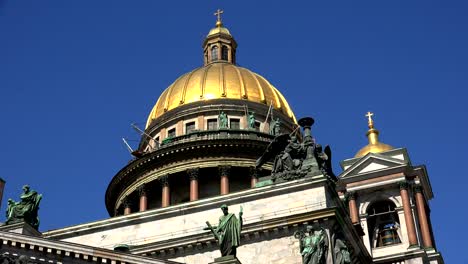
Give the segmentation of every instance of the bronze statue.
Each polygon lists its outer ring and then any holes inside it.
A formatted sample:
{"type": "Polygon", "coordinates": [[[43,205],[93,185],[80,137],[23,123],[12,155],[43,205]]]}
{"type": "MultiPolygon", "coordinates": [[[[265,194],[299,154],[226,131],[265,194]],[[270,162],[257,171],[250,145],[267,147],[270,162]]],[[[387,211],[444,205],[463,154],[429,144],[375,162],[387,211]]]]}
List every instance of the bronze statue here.
{"type": "Polygon", "coordinates": [[[276,156],[273,165],[273,172],[277,172],[290,171],[296,170],[300,168],[302,164],[302,161],[305,157],[305,149],[303,144],[299,143],[296,136],[292,136],[288,144],[285,148],[280,154],[276,156]]]}
{"type": "Polygon", "coordinates": [[[228,128],[228,118],[226,114],[226,113],[223,112],[223,111],[219,114],[218,119],[218,128],[228,128]]]}
{"type": "Polygon", "coordinates": [[[251,111],[248,117],[248,128],[253,129],[255,129],[255,112],[252,111],[252,113],[251,111]]]}
{"type": "Polygon", "coordinates": [[[277,136],[280,135],[280,128],[281,122],[279,118],[276,118],[276,120],[273,120],[270,122],[269,133],[271,135],[277,136]]]}
{"type": "Polygon", "coordinates": [[[236,256],[236,250],[240,243],[240,235],[243,223],[242,217],[243,213],[242,207],[240,207],[239,218],[234,215],[236,214],[228,213],[228,206],[224,204],[220,207],[224,214],[219,218],[219,222],[218,226],[212,226],[207,220],[206,224],[211,231],[218,242],[222,257],[223,256],[236,256]]]}
{"type": "Polygon", "coordinates": [[[313,226],[308,225],[306,228],[306,232],[298,231],[294,232],[294,237],[300,240],[300,250],[303,264],[324,264],[326,263],[328,247],[328,236],[326,232],[323,228],[318,228],[314,230],[313,226]]]}
{"type": "Polygon", "coordinates": [[[336,181],[337,179],[334,173],[333,173],[331,161],[331,150],[330,146],[326,146],[324,151],[322,151],[322,147],[320,144],[316,144],[314,150],[314,155],[318,163],[319,168],[323,174],[330,178],[331,180],[336,181]]]}
{"type": "Polygon", "coordinates": [[[340,238],[337,238],[335,241],[335,247],[334,249],[336,264],[351,264],[351,261],[350,254],[347,247],[345,242],[344,239],[340,238]]]}
{"type": "Polygon", "coordinates": [[[42,194],[39,194],[35,191],[30,189],[29,185],[23,185],[23,192],[20,197],[21,201],[17,202],[11,199],[8,200],[8,205],[6,213],[7,220],[6,221],[6,225],[11,224],[19,222],[25,222],[32,226],[33,228],[38,229],[39,225],[39,218],[38,216],[39,204],[42,198],[42,194]]]}

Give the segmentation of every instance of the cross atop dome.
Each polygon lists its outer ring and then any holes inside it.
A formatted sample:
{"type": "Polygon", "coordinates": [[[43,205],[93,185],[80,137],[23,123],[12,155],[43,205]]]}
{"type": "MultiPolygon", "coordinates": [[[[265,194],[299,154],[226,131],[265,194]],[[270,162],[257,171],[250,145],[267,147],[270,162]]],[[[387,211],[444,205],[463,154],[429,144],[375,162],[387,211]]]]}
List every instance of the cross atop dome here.
{"type": "Polygon", "coordinates": [[[371,112],[367,112],[367,114],[365,115],[368,119],[368,124],[369,128],[374,128],[374,123],[372,119],[372,116],[375,114],[371,112]]]}
{"type": "Polygon", "coordinates": [[[218,27],[222,27],[223,25],[221,19],[221,14],[225,13],[224,12],[223,10],[219,9],[213,14],[216,16],[217,16],[217,20],[216,25],[218,27]]]}

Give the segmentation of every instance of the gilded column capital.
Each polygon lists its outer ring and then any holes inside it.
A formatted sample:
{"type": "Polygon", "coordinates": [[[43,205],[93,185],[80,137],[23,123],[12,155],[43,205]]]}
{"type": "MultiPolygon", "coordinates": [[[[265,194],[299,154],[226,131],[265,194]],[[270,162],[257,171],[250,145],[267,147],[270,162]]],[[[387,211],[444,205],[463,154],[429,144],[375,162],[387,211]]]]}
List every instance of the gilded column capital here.
{"type": "Polygon", "coordinates": [[[199,176],[199,168],[189,168],[191,169],[187,169],[186,171],[188,175],[190,180],[192,181],[193,180],[198,180],[199,176]]]}
{"type": "Polygon", "coordinates": [[[423,189],[421,185],[417,184],[419,185],[415,185],[414,187],[414,191],[417,193],[422,193],[423,189]]]}
{"type": "Polygon", "coordinates": [[[409,186],[409,183],[405,180],[403,181],[402,181],[398,183],[399,185],[400,190],[407,190],[409,186]]]}
{"type": "Polygon", "coordinates": [[[165,174],[167,175],[164,175],[158,178],[159,181],[162,187],[166,187],[169,186],[169,174],[165,174]]]}
{"type": "Polygon", "coordinates": [[[220,176],[229,176],[230,174],[231,166],[218,166],[219,177],[220,176]]]}
{"type": "Polygon", "coordinates": [[[141,185],[137,188],[137,190],[139,194],[139,196],[146,196],[147,194],[147,189],[145,184],[141,185]]]}
{"type": "Polygon", "coordinates": [[[351,192],[346,192],[345,196],[346,200],[356,200],[357,193],[354,191],[349,191],[351,192]]]}
{"type": "Polygon", "coordinates": [[[131,206],[131,202],[128,196],[127,196],[122,200],[122,204],[124,208],[130,208],[131,206]]]}
{"type": "Polygon", "coordinates": [[[252,178],[254,178],[258,179],[258,175],[259,173],[258,169],[252,166],[253,167],[249,167],[249,173],[252,178]]]}

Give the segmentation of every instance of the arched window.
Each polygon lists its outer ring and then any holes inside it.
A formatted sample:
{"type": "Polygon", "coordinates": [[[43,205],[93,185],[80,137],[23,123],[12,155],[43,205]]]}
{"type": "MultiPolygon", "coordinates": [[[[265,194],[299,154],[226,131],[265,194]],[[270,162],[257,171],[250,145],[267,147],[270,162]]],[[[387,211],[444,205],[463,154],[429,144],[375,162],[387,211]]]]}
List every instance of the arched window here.
{"type": "Polygon", "coordinates": [[[222,60],[226,60],[227,62],[228,58],[228,54],[229,50],[227,46],[222,46],[222,60]]]}
{"type": "Polygon", "coordinates": [[[368,231],[370,238],[372,248],[386,246],[401,243],[400,236],[401,234],[399,220],[397,212],[395,210],[395,205],[393,202],[386,200],[382,201],[376,202],[370,205],[367,211],[368,217],[368,231]]]}
{"type": "Polygon", "coordinates": [[[217,46],[213,46],[211,50],[211,60],[214,61],[218,60],[218,48],[217,46]]]}

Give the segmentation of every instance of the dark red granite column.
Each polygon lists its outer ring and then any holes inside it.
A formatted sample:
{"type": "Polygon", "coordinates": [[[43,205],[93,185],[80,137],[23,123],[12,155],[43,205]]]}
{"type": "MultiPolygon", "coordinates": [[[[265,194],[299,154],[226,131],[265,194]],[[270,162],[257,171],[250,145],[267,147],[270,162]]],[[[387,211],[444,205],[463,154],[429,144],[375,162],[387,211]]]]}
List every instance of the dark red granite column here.
{"type": "Polygon", "coordinates": [[[220,194],[223,195],[228,194],[229,192],[229,180],[230,166],[219,166],[218,169],[219,169],[220,181],[220,194]]]}
{"type": "Polygon", "coordinates": [[[417,239],[412,210],[409,197],[408,190],[408,183],[405,181],[400,183],[400,193],[402,201],[405,219],[408,235],[409,244],[410,246],[414,246],[418,244],[417,239]]]}
{"type": "Polygon", "coordinates": [[[419,221],[420,226],[422,235],[423,244],[425,248],[433,248],[431,234],[429,226],[428,217],[426,210],[424,195],[423,195],[421,186],[416,186],[415,189],[415,193],[416,203],[419,221]]]}
{"type": "Polygon", "coordinates": [[[199,196],[198,178],[199,176],[199,168],[193,168],[187,170],[187,174],[189,175],[190,183],[190,201],[193,201],[198,200],[199,196]]]}
{"type": "Polygon", "coordinates": [[[123,200],[124,214],[125,215],[127,215],[131,214],[131,205],[130,201],[128,197],[127,197],[123,200]]]}
{"type": "Polygon", "coordinates": [[[251,180],[251,188],[254,188],[256,184],[258,181],[258,171],[255,167],[251,167],[249,168],[251,180]]]}
{"type": "Polygon", "coordinates": [[[356,224],[360,222],[359,219],[359,214],[357,205],[356,200],[356,193],[354,192],[349,192],[346,194],[348,199],[349,211],[351,219],[352,224],[356,224]]]}
{"type": "Polygon", "coordinates": [[[145,185],[141,185],[138,189],[139,195],[139,211],[142,212],[147,210],[147,196],[146,189],[145,185]]]}
{"type": "Polygon", "coordinates": [[[162,194],[161,207],[166,207],[170,205],[170,192],[169,179],[169,175],[165,175],[159,178],[162,188],[162,194]]]}

